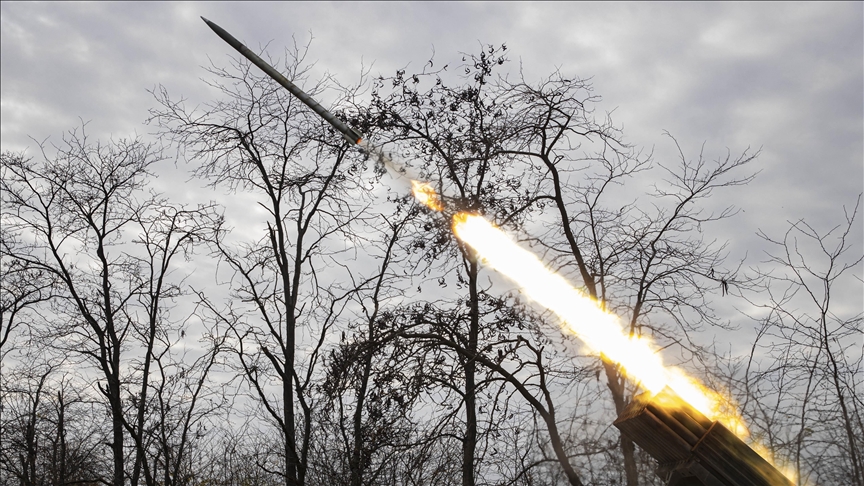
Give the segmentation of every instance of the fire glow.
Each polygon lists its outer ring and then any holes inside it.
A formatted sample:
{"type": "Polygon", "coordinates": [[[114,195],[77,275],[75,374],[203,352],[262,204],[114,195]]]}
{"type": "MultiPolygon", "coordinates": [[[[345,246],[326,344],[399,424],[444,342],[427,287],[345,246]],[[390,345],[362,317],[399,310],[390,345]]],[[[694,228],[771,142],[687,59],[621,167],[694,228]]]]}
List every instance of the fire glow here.
{"type": "Polygon", "coordinates": [[[568,283],[564,278],[550,270],[533,254],[522,248],[503,232],[481,216],[458,212],[453,219],[453,230],[457,237],[476,251],[483,262],[518,284],[524,294],[559,317],[565,329],[577,335],[592,352],[597,353],[618,364],[626,375],[639,383],[641,387],[655,394],[668,385],[682,398],[708,417],[721,422],[738,435],[744,437],[749,434],[738,414],[730,410],[722,396],[704,387],[678,369],[664,366],[661,357],[646,339],[638,337],[631,338],[622,326],[618,317],[602,310],[595,301],[568,283]]]}
{"type": "MultiPolygon", "coordinates": [[[[519,245],[501,230],[480,215],[459,212],[452,216],[452,230],[459,239],[474,250],[483,264],[496,270],[518,285],[522,293],[559,317],[563,329],[578,336],[590,351],[618,365],[621,372],[654,396],[668,386],[682,399],[711,420],[719,422],[741,439],[749,439],[749,431],[734,402],[721,394],[707,388],[679,368],[664,366],[661,355],[648,339],[638,336],[630,337],[617,316],[602,309],[595,300],[570,284],[562,277],[546,267],[540,259],[519,245]]],[[[417,200],[435,211],[444,211],[444,204],[430,183],[412,181],[412,191],[417,200]]],[[[796,475],[792,468],[776,463],[768,449],[756,442],[750,442],[751,448],[794,482],[796,475]]]]}
{"type": "MultiPolygon", "coordinates": [[[[662,358],[647,339],[640,337],[630,337],[617,316],[601,309],[595,301],[568,283],[564,278],[550,270],[534,255],[521,247],[501,230],[481,216],[459,211],[452,219],[454,234],[475,251],[483,263],[499,272],[517,284],[525,295],[558,316],[564,329],[578,336],[591,352],[598,354],[619,365],[622,372],[652,394],[660,392],[667,385],[683,399],[712,420],[719,421],[741,438],[747,438],[749,433],[734,405],[718,393],[708,389],[679,369],[663,365],[662,358]]],[[[412,190],[418,201],[439,212],[445,208],[431,184],[412,180],[412,190]]]]}

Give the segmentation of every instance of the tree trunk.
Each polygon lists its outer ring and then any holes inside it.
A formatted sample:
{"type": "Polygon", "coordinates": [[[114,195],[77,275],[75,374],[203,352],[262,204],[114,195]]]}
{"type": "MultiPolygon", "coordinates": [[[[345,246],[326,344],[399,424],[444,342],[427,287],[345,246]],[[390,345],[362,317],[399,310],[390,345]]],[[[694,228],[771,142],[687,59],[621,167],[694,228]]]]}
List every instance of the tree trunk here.
{"type": "Polygon", "coordinates": [[[121,401],[120,383],[115,371],[113,375],[109,377],[108,390],[107,388],[109,403],[112,410],[112,426],[113,438],[111,446],[113,455],[113,478],[112,482],[113,486],[124,486],[125,477],[124,473],[124,430],[122,414],[123,413],[121,401]]]}
{"type": "MultiPolygon", "coordinates": [[[[138,486],[141,472],[143,464],[146,459],[145,452],[142,446],[144,439],[144,425],[149,377],[151,359],[156,331],[155,326],[155,321],[151,313],[150,330],[145,357],[144,368],[142,374],[142,383],[137,405],[138,407],[136,421],[133,425],[135,433],[138,437],[132,437],[136,444],[136,452],[134,465],[130,483],[133,486],[138,486]]],[[[148,478],[145,479],[149,486],[148,478]]]]}
{"type": "Polygon", "coordinates": [[[66,441],[65,418],[65,412],[66,404],[62,392],[58,390],[57,394],[58,400],[58,414],[57,437],[58,447],[57,462],[56,466],[57,474],[55,482],[55,486],[64,486],[66,483],[66,456],[67,452],[66,441]]]}
{"type": "Polygon", "coordinates": [[[362,428],[362,414],[366,396],[371,369],[372,354],[374,347],[374,325],[375,323],[374,318],[369,320],[368,340],[369,346],[363,358],[363,370],[359,389],[356,398],[356,407],[353,417],[353,431],[354,441],[352,453],[349,464],[350,472],[350,482],[351,486],[361,486],[364,468],[362,464],[363,447],[362,428]]]}
{"type": "Polygon", "coordinates": [[[465,395],[466,429],[463,444],[462,486],[474,486],[475,482],[474,471],[475,453],[477,437],[476,398],[475,380],[476,362],[473,357],[477,352],[479,329],[479,302],[477,290],[477,275],[478,269],[477,262],[473,257],[469,257],[468,275],[469,279],[469,291],[470,319],[467,350],[470,357],[465,360],[465,395]]]}
{"type": "Polygon", "coordinates": [[[23,480],[22,482],[24,486],[36,485],[36,472],[35,468],[37,456],[37,447],[35,433],[36,418],[38,413],[39,397],[39,392],[37,391],[36,397],[33,403],[33,408],[27,424],[25,433],[26,449],[26,457],[22,462],[23,468],[23,480]]]}
{"type": "MultiPolygon", "coordinates": [[[[287,347],[285,355],[285,366],[282,378],[283,386],[283,412],[285,443],[286,463],[285,486],[296,486],[300,484],[297,477],[298,464],[294,431],[294,426],[295,420],[293,406],[293,386],[291,372],[293,359],[293,343],[287,347]],[[288,362],[289,356],[292,360],[292,362],[288,362]]],[[[293,336],[293,328],[287,331],[293,336]]]]}
{"type": "Polygon", "coordinates": [[[298,486],[303,484],[303,475],[296,444],[294,403],[294,386],[293,379],[294,367],[296,319],[296,302],[301,270],[300,266],[302,250],[303,231],[299,224],[293,271],[293,276],[288,270],[288,249],[285,244],[286,238],[278,199],[272,193],[270,196],[274,213],[274,222],[276,230],[277,243],[272,246],[280,262],[279,266],[283,297],[285,305],[286,324],[283,353],[284,359],[282,380],[283,396],[283,414],[285,441],[286,463],[285,486],[298,486]]]}
{"type": "MultiPolygon", "coordinates": [[[[616,410],[616,415],[620,415],[623,411],[627,404],[624,398],[626,378],[620,374],[614,364],[603,357],[603,363],[608,382],[607,383],[611,393],[616,410]]],[[[626,486],[638,486],[639,482],[638,471],[635,458],[635,445],[631,440],[622,434],[620,437],[620,446],[623,457],[626,482],[626,486]]]]}

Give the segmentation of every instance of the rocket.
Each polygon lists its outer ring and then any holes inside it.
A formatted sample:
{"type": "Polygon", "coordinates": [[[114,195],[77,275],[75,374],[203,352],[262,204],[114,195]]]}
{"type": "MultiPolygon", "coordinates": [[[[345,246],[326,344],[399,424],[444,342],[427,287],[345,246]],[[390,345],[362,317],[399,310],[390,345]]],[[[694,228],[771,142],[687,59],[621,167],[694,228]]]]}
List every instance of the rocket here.
{"type": "Polygon", "coordinates": [[[278,83],[284,87],[296,97],[319,115],[338,131],[352,144],[361,144],[364,138],[362,134],[336,117],[261,58],[221,27],[202,16],[202,20],[221,38],[278,83]]]}
{"type": "Polygon", "coordinates": [[[419,181],[417,176],[404,165],[394,160],[391,155],[380,148],[372,144],[357,130],[351,127],[324,108],[316,101],[221,27],[202,16],[202,20],[221,38],[305,104],[337,130],[352,144],[356,144],[368,154],[375,157],[376,161],[389,170],[396,180],[410,181],[412,192],[419,201],[435,211],[444,211],[449,215],[452,211],[446,211],[448,205],[444,204],[444,200],[429,183],[419,181]]]}

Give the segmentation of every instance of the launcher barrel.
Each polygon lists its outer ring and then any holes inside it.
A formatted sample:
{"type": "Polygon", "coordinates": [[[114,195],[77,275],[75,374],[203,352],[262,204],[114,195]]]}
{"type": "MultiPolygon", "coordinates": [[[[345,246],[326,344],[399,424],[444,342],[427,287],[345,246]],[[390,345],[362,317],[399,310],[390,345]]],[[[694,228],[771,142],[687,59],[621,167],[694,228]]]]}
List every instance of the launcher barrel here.
{"type": "Polygon", "coordinates": [[[634,398],[633,402],[624,410],[613,424],[657,461],[658,466],[656,472],[670,486],[793,486],[792,482],[719,422],[713,422],[680,398],[668,387],[655,396],[647,392],[634,398]]]}

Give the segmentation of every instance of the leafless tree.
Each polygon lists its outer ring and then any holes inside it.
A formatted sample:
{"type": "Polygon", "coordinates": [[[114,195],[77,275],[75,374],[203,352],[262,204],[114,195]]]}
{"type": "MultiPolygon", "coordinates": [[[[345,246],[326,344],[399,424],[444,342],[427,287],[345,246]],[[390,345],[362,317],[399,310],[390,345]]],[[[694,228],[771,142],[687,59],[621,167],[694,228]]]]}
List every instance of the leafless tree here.
{"type": "Polygon", "coordinates": [[[100,482],[108,464],[99,453],[100,443],[105,440],[103,416],[96,402],[80,391],[83,383],[80,378],[60,369],[65,365],[60,359],[31,351],[24,363],[6,372],[7,379],[0,388],[0,404],[3,412],[0,416],[0,471],[2,484],[19,484],[31,486],[38,485],[96,484],[100,482]]]}
{"type": "Polygon", "coordinates": [[[800,484],[864,484],[862,405],[862,313],[861,306],[862,262],[864,255],[860,248],[858,216],[861,195],[851,211],[844,208],[844,221],[830,229],[823,230],[802,220],[791,222],[781,239],[760,232],[760,236],[774,248],[757,271],[766,283],[760,293],[750,295],[751,303],[764,311],[762,316],[753,316],[758,324],[757,334],[744,370],[742,407],[753,428],[754,436],[770,450],[781,464],[787,457],[800,484]]]}
{"type": "Polygon", "coordinates": [[[5,413],[15,415],[11,423],[4,421],[5,436],[8,440],[8,445],[3,448],[3,462],[4,468],[13,472],[24,486],[32,486],[38,484],[41,470],[37,476],[37,466],[39,462],[40,442],[41,437],[37,437],[37,426],[39,426],[39,417],[44,414],[46,382],[48,378],[55,370],[55,366],[50,366],[37,372],[30,380],[20,375],[16,380],[21,389],[4,389],[4,395],[21,395],[22,401],[21,406],[16,407],[11,403],[4,400],[5,413]],[[22,433],[16,435],[14,428],[19,429],[22,433]],[[18,458],[13,457],[17,451],[18,458]]]}
{"type": "MultiPolygon", "coordinates": [[[[513,123],[522,147],[507,151],[529,158],[543,174],[536,197],[559,220],[538,241],[551,251],[547,256],[564,275],[573,272],[574,281],[581,282],[587,295],[628,323],[630,336],[649,334],[664,346],[674,344],[695,356],[705,352],[687,336],[704,325],[723,325],[711,310],[710,292],[716,282],[738,284],[724,270],[724,246],[705,239],[702,225],[734,215],[736,211],[732,205],[715,212],[705,209],[705,200],[719,189],[747,184],[754,176],[743,168],[759,155],[746,152],[709,162],[701,152],[696,160],[689,160],[678,146],[679,160],[672,164],[658,163],[663,178],[647,193],[652,208],[614,195],[615,187],[633,180],[636,175],[651,176],[652,158],[641,154],[622,141],[622,134],[608,121],[597,122],[590,107],[596,99],[587,82],[554,74],[535,88],[522,81],[509,86],[513,102],[522,107],[513,123]]],[[[603,365],[616,412],[620,414],[629,401],[633,388],[614,363],[603,357],[603,365]]],[[[633,486],[639,483],[634,445],[627,437],[620,437],[627,484],[633,486]]]]}
{"type": "MultiPolygon", "coordinates": [[[[52,275],[27,265],[26,261],[14,258],[13,253],[19,250],[21,246],[17,236],[10,228],[11,221],[4,221],[0,226],[0,363],[9,349],[7,343],[15,330],[35,317],[27,314],[38,313],[38,305],[51,299],[54,293],[56,282],[52,275]]],[[[11,154],[4,154],[1,164],[14,158],[11,154]]],[[[5,194],[0,194],[3,199],[0,203],[6,205],[5,194]]]]}
{"type": "MultiPolygon", "coordinates": [[[[435,183],[447,206],[445,212],[481,210],[497,221],[518,222],[531,200],[521,192],[525,186],[520,182],[518,161],[502,152],[501,145],[507,142],[507,126],[500,112],[507,107],[498,105],[500,94],[490,82],[495,67],[503,63],[505,47],[489,47],[476,56],[466,55],[460,68],[474,76],[452,85],[442,80],[443,71],[426,72],[410,75],[401,70],[390,80],[379,79],[373,91],[373,105],[365,121],[371,130],[387,142],[405,145],[418,161],[415,165],[421,176],[435,183]],[[435,83],[424,88],[421,83],[435,83]]],[[[451,237],[449,219],[431,213],[424,233],[415,236],[418,252],[440,272],[439,283],[444,286],[449,278],[467,293],[466,297],[459,296],[456,307],[436,309],[427,321],[434,329],[433,334],[442,333],[442,340],[456,345],[447,361],[458,362],[461,376],[449,392],[458,397],[464,417],[459,439],[462,451],[462,485],[467,486],[477,483],[478,445],[491,428],[478,429],[480,409],[494,408],[494,404],[477,402],[490,382],[480,377],[475,356],[488,342],[480,341],[498,335],[499,326],[492,324],[501,307],[501,301],[490,297],[479,281],[481,266],[472,252],[451,237]]],[[[500,351],[504,352],[506,344],[502,341],[500,351]]],[[[487,427],[494,427],[494,422],[487,422],[487,427]]],[[[412,337],[429,335],[421,332],[412,337]]]]}
{"type": "Polygon", "coordinates": [[[8,249],[11,255],[24,268],[50,276],[58,282],[46,327],[41,334],[45,343],[68,354],[80,356],[102,375],[97,385],[112,418],[110,447],[114,459],[110,483],[119,486],[125,483],[125,441],[127,432],[133,437],[136,453],[134,477],[142,460],[142,410],[147,401],[154,340],[170,326],[168,313],[173,299],[181,295],[181,286],[172,276],[174,259],[189,255],[202,227],[209,222],[207,207],[188,209],[172,205],[146,189],[151,167],[162,158],[155,148],[138,140],[124,140],[106,145],[90,142],[83,130],[70,132],[52,156],[43,145],[41,164],[18,154],[4,153],[2,182],[4,223],[19,236],[20,245],[8,249]],[[126,396],[137,397],[133,417],[126,417],[126,396]]]}
{"type": "MultiPolygon", "coordinates": [[[[254,396],[283,438],[281,475],[286,485],[305,484],[317,405],[313,391],[326,342],[353,289],[342,289],[333,272],[338,272],[337,255],[350,255],[350,247],[363,241],[352,229],[363,213],[366,185],[355,177],[366,164],[359,153],[349,151],[344,142],[314,114],[280,86],[244,62],[235,62],[231,69],[211,68],[214,79],[210,84],[225,97],[208,105],[202,112],[194,112],[171,100],[165,89],[155,93],[159,108],[152,110],[152,120],[161,127],[163,135],[179,145],[195,167],[195,174],[216,187],[252,195],[264,212],[261,221],[249,222],[253,232],[240,238],[224,221],[210,240],[220,260],[230,268],[232,295],[236,300],[250,305],[209,306],[213,317],[231,326],[239,369],[254,396]]],[[[302,86],[310,68],[304,63],[305,50],[297,48],[287,51],[287,76],[302,86]]],[[[324,81],[304,88],[314,97],[327,87],[324,81]]]]}
{"type": "Polygon", "coordinates": [[[322,388],[327,398],[318,418],[318,426],[331,431],[331,440],[320,443],[317,464],[319,481],[326,477],[329,483],[356,486],[394,482],[404,471],[400,469],[398,456],[416,445],[416,425],[410,413],[424,392],[412,372],[416,368],[408,364],[425,359],[414,348],[385,339],[396,324],[404,299],[406,249],[399,244],[403,233],[411,228],[409,224],[417,218],[417,207],[404,214],[397,209],[396,220],[392,222],[382,215],[376,231],[381,250],[376,254],[377,245],[368,245],[367,253],[379,261],[368,276],[361,270],[352,271],[352,289],[350,311],[345,314],[339,344],[326,356],[327,373],[322,388]]]}
{"type": "MultiPolygon", "coordinates": [[[[534,242],[556,269],[581,283],[586,293],[603,307],[619,314],[627,323],[632,337],[646,333],[692,357],[708,352],[688,337],[704,325],[723,325],[711,309],[712,291],[745,284],[735,279],[735,268],[724,268],[724,246],[705,238],[702,225],[735,215],[732,205],[714,212],[705,209],[707,198],[720,189],[747,184],[754,175],[745,167],[758,156],[745,151],[738,158],[728,155],[711,162],[702,154],[690,161],[679,148],[679,160],[670,164],[652,164],[651,156],[642,154],[623,142],[622,135],[609,120],[597,120],[591,107],[598,99],[586,81],[556,73],[538,83],[494,77],[493,71],[505,61],[502,48],[491,47],[476,56],[466,55],[457,72],[465,74],[465,84],[449,87],[441,71],[410,75],[400,70],[394,78],[380,80],[368,121],[388,140],[407,144],[420,161],[421,174],[438,183],[447,203],[459,210],[482,211],[488,218],[534,242]],[[616,188],[626,182],[636,185],[636,176],[650,177],[659,170],[661,180],[646,193],[651,209],[615,194],[616,188]],[[421,83],[435,80],[434,87],[420,90],[421,83]],[[387,98],[379,94],[385,85],[393,90],[387,98]]],[[[469,337],[465,344],[453,339],[461,356],[477,356],[493,342],[478,344],[481,310],[475,303],[487,299],[476,283],[478,267],[469,253],[464,253],[465,268],[460,270],[469,294],[468,327],[455,335],[469,337]]],[[[466,359],[465,401],[466,429],[463,445],[463,484],[474,484],[469,469],[476,443],[476,404],[471,383],[479,358],[466,359]]],[[[637,384],[629,383],[613,362],[602,360],[615,409],[620,414],[637,384]]],[[[426,237],[432,258],[461,247],[450,242],[446,221],[426,237]]],[[[625,438],[620,438],[627,484],[636,485],[639,481],[634,444],[625,438]]],[[[555,420],[543,420],[556,446],[558,459],[573,484],[580,481],[554,432],[555,420]]],[[[533,401],[541,416],[553,407],[533,401]]],[[[544,361],[537,355],[535,366],[544,361]]]]}
{"type": "MultiPolygon", "coordinates": [[[[414,165],[425,178],[434,181],[446,204],[445,214],[457,211],[478,211],[503,226],[517,230],[530,212],[552,197],[538,193],[538,176],[531,160],[518,150],[522,148],[521,131],[530,129],[517,115],[527,109],[529,103],[516,97],[514,87],[494,76],[495,69],[505,63],[505,46],[489,46],[476,55],[465,55],[457,71],[466,73],[465,79],[454,84],[444,80],[446,70],[408,75],[400,70],[393,79],[380,79],[373,94],[373,105],[367,121],[386,141],[406,145],[419,162],[414,165]],[[422,83],[435,82],[432,87],[422,88],[422,83]]],[[[464,431],[461,435],[463,485],[476,484],[478,465],[482,462],[494,476],[499,474],[490,455],[478,458],[479,444],[489,444],[489,433],[500,437],[500,421],[492,412],[501,409],[500,399],[515,391],[531,404],[550,436],[556,458],[571,484],[582,484],[564,449],[546,377],[548,371],[542,343],[533,343],[533,336],[543,340],[542,333],[526,330],[525,315],[514,314],[512,301],[495,297],[480,282],[480,266],[472,252],[452,238],[448,219],[432,214],[423,234],[418,235],[415,245],[441,276],[438,280],[442,286],[452,282],[468,296],[457,298],[457,308],[425,310],[419,320],[429,326],[423,332],[413,327],[401,335],[444,347],[454,353],[448,360],[460,363],[459,389],[450,390],[459,397],[464,415],[464,431]],[[523,381],[529,367],[532,371],[528,382],[523,381]],[[518,371],[507,371],[508,365],[516,366],[518,371]],[[462,262],[457,268],[446,262],[462,262]],[[503,393],[501,386],[509,387],[510,392],[503,393]],[[487,413],[488,422],[478,418],[487,413]],[[487,403],[481,396],[492,398],[487,403]]],[[[498,454],[497,448],[488,452],[498,454]]]]}

